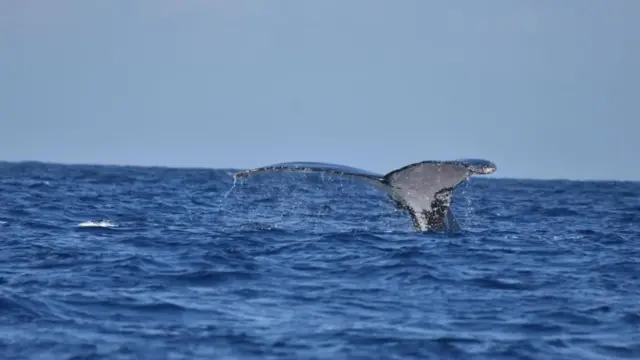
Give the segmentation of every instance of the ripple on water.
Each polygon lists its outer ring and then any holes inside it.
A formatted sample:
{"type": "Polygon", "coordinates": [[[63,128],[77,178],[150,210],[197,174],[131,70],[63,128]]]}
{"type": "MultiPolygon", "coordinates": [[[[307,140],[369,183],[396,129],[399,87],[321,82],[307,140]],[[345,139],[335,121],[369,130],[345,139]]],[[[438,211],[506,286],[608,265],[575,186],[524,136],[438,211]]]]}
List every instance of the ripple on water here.
{"type": "Polygon", "coordinates": [[[486,179],[473,182],[455,196],[455,211],[465,231],[454,235],[413,233],[409,218],[367,187],[346,181],[281,176],[234,185],[228,170],[143,168],[0,163],[0,329],[1,359],[172,359],[251,358],[322,359],[360,358],[435,359],[640,359],[638,344],[640,269],[637,263],[639,184],[486,179]]]}

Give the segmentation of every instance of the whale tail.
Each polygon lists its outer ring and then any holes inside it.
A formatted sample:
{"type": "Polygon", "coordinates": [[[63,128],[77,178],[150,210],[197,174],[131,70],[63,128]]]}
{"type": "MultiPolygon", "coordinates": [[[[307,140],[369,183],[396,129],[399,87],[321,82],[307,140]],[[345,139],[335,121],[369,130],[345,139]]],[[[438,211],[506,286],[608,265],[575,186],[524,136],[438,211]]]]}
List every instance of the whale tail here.
{"type": "Polygon", "coordinates": [[[451,210],[453,192],[458,185],[473,175],[490,174],[496,170],[495,164],[486,160],[478,159],[466,159],[450,161],[424,161],[408,165],[383,175],[356,168],[335,164],[312,162],[291,162],[275,164],[235,173],[234,179],[247,177],[258,173],[278,171],[311,172],[325,172],[348,176],[368,181],[378,188],[385,192],[398,208],[405,210],[410,214],[414,227],[418,231],[459,231],[460,228],[451,210]]]}

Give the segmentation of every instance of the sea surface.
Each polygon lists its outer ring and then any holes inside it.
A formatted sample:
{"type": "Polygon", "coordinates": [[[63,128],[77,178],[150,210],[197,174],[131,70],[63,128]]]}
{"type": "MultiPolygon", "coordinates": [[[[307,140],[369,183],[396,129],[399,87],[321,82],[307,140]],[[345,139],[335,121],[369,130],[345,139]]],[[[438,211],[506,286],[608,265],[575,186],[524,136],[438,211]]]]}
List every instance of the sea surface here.
{"type": "Polygon", "coordinates": [[[15,359],[333,359],[640,359],[640,183],[627,182],[538,181],[476,177],[456,190],[453,208],[464,232],[453,235],[414,233],[409,216],[396,208],[379,191],[350,179],[307,174],[264,175],[233,184],[232,170],[63,165],[28,163],[0,163],[0,360],[15,359]]]}

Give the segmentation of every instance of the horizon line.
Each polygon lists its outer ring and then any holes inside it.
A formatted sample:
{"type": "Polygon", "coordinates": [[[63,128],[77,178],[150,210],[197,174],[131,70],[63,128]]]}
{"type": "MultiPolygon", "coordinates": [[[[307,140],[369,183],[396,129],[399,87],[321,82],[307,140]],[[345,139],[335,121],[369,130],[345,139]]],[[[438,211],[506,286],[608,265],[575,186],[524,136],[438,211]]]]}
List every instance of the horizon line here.
{"type": "MultiPolygon", "coordinates": [[[[47,165],[70,166],[91,166],[98,167],[102,166],[119,167],[144,168],[150,168],[190,170],[246,170],[245,168],[239,167],[216,167],[200,165],[183,165],[135,164],[100,162],[89,163],[91,162],[70,162],[47,160],[4,160],[0,159],[0,164],[23,164],[27,163],[47,165]]],[[[559,181],[582,182],[613,182],[636,183],[640,183],[640,179],[634,180],[626,179],[600,178],[587,178],[583,179],[573,178],[554,177],[544,178],[532,178],[512,176],[502,176],[491,174],[489,175],[482,175],[482,179],[522,181],[559,181]]],[[[473,179],[480,179],[480,177],[476,177],[473,179]]]]}

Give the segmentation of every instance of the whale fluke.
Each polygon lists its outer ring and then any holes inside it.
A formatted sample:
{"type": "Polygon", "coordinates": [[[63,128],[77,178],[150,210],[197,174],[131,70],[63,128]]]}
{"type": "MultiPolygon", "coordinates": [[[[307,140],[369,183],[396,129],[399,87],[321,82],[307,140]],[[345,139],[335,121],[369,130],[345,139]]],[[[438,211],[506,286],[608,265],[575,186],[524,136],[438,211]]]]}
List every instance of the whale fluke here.
{"type": "Polygon", "coordinates": [[[234,179],[243,178],[260,173],[280,171],[301,172],[322,172],[348,176],[367,181],[386,193],[396,206],[407,211],[411,216],[414,227],[417,231],[458,231],[460,228],[451,211],[452,195],[456,187],[473,175],[480,175],[493,173],[497,169],[495,164],[489,161],[481,159],[460,159],[462,160],[444,161],[429,160],[411,164],[395,170],[383,175],[352,167],[336,164],[317,162],[290,162],[275,164],[238,172],[233,175],[234,179]]]}

